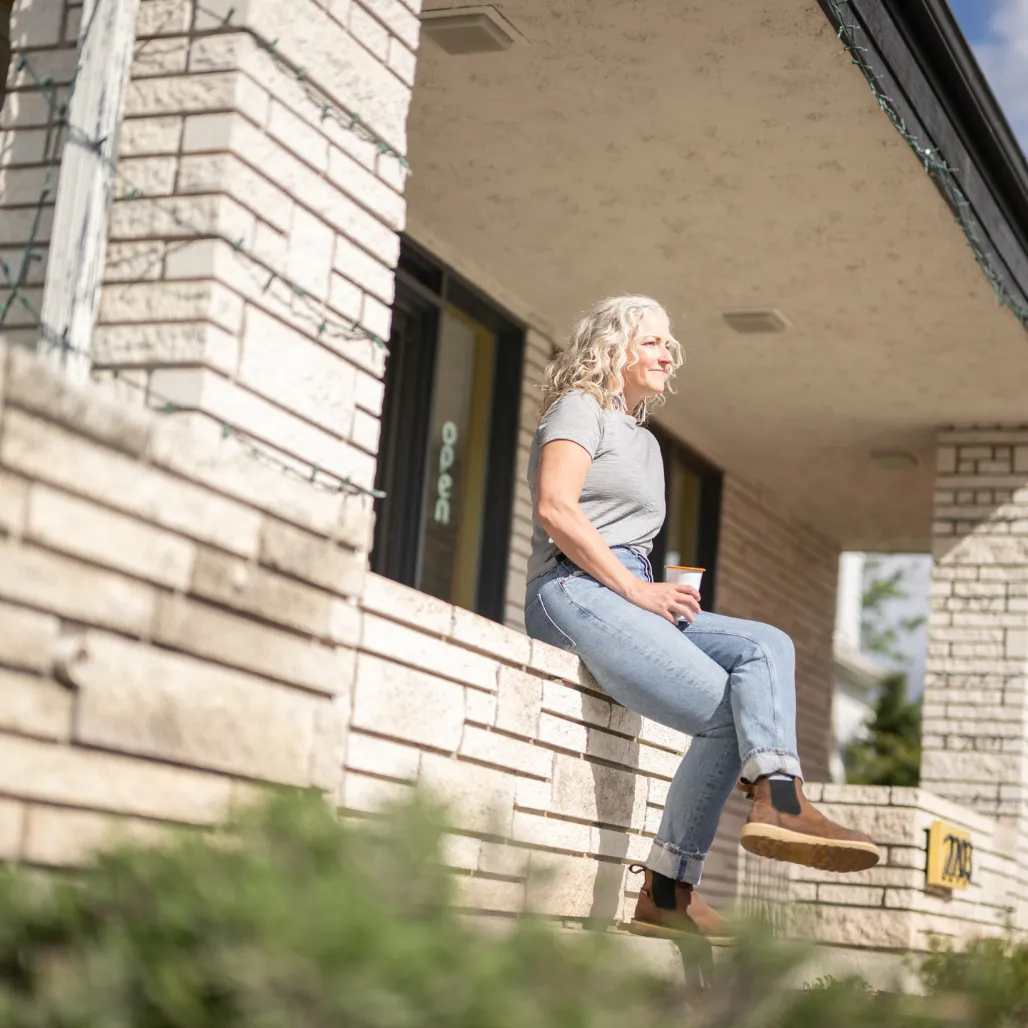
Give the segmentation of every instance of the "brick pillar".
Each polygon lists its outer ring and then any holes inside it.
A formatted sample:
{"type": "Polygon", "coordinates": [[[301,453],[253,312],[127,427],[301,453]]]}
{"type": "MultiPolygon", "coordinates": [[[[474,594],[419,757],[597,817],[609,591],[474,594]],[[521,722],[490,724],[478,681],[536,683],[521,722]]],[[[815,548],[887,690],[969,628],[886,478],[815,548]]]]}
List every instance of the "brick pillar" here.
{"type": "Polygon", "coordinates": [[[1026,677],[1028,673],[1028,426],[947,430],[939,436],[937,487],[935,496],[933,596],[923,715],[922,785],[987,815],[999,817],[1018,828],[1028,810],[1028,762],[1026,758],[1026,677]]]}
{"type": "Polygon", "coordinates": [[[171,411],[185,407],[199,427],[215,434],[228,424],[307,472],[311,466],[369,487],[374,479],[386,351],[363,333],[388,339],[395,267],[404,219],[406,124],[413,79],[420,0],[296,0],[290,4],[274,0],[142,0],[133,70],[120,144],[122,181],[112,213],[108,261],[94,352],[98,379],[111,367],[121,369],[112,386],[128,398],[146,389],[151,406],[171,411]]]}

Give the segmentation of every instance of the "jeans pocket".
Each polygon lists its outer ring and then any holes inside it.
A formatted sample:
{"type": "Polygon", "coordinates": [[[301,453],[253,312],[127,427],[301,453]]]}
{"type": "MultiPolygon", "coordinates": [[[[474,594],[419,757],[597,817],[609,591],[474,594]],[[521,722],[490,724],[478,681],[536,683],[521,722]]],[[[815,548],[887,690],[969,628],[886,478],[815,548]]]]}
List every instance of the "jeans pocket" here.
{"type": "Polygon", "coordinates": [[[529,636],[568,652],[574,653],[577,649],[575,642],[558,627],[548,612],[540,590],[535,600],[526,611],[525,616],[526,629],[529,636]]]}

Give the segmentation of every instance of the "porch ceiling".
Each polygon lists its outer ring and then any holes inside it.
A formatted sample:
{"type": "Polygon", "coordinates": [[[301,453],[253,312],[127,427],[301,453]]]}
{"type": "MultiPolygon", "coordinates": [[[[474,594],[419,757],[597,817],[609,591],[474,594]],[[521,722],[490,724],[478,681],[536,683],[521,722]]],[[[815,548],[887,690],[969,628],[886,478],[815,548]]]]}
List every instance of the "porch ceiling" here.
{"type": "Polygon", "coordinates": [[[631,290],[652,294],[668,305],[689,360],[659,420],[727,470],[768,487],[793,511],[847,548],[929,549],[934,426],[954,422],[1024,421],[1028,412],[1028,334],[999,307],[933,184],[875,103],[861,73],[851,67],[823,13],[812,0],[504,0],[502,11],[530,42],[501,54],[450,57],[426,39],[421,48],[409,132],[413,174],[408,187],[411,230],[489,290],[498,284],[519,316],[532,312],[561,339],[576,312],[604,294],[631,290]],[[736,335],[719,317],[722,309],[777,306],[795,325],[780,335],[736,335]],[[911,450],[921,458],[917,470],[887,471],[871,464],[872,450],[911,450]]]}

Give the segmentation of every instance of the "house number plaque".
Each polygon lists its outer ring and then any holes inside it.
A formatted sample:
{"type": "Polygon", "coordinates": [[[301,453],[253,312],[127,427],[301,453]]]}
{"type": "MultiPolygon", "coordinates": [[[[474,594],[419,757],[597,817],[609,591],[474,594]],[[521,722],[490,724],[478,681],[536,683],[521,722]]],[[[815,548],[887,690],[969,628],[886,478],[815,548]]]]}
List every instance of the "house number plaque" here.
{"type": "Polygon", "coordinates": [[[967,889],[971,879],[973,856],[973,848],[969,831],[936,819],[932,823],[928,833],[926,885],[950,889],[967,889]]]}

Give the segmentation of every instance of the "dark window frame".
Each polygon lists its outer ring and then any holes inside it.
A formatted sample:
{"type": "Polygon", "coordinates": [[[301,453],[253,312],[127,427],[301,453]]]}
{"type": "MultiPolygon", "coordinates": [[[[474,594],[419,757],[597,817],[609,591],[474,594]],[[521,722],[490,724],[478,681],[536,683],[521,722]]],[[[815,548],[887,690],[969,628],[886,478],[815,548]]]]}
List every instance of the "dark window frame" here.
{"type": "Polygon", "coordinates": [[[486,460],[487,485],[482,513],[483,524],[474,611],[501,624],[504,620],[516,473],[526,326],[488,296],[411,240],[402,237],[393,311],[413,319],[420,319],[426,345],[415,354],[405,354],[403,360],[387,361],[376,487],[388,495],[375,503],[376,521],[371,561],[372,571],[416,588],[426,508],[424,504],[428,425],[433,403],[432,390],[440,319],[447,303],[451,303],[497,334],[496,362],[492,382],[492,411],[486,460]]]}
{"type": "MultiPolygon", "coordinates": [[[[651,422],[648,426],[659,442],[663,459],[665,480],[665,498],[667,502],[671,479],[670,462],[674,458],[700,478],[701,486],[697,548],[697,566],[705,567],[702,588],[704,610],[716,611],[718,576],[718,559],[723,483],[723,472],[660,425],[651,422]]],[[[668,522],[667,517],[654,540],[650,557],[656,579],[661,581],[667,546],[668,522]]]]}

